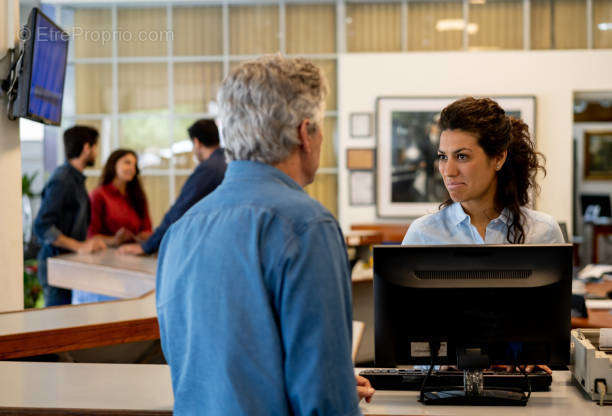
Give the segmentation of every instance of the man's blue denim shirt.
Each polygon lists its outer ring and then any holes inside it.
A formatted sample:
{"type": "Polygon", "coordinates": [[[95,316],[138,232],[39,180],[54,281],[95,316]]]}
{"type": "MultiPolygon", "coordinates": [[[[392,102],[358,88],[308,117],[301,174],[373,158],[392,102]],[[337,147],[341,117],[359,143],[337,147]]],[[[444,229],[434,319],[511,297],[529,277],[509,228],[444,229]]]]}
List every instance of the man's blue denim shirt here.
{"type": "Polygon", "coordinates": [[[157,309],[163,351],[171,370],[176,415],[359,415],[355,378],[350,356],[352,323],[350,274],[345,244],[336,220],[322,205],[310,198],[296,182],[276,168],[259,162],[235,161],[230,163],[223,183],[212,193],[194,206],[170,228],[161,245],[157,276],[157,309]]]}

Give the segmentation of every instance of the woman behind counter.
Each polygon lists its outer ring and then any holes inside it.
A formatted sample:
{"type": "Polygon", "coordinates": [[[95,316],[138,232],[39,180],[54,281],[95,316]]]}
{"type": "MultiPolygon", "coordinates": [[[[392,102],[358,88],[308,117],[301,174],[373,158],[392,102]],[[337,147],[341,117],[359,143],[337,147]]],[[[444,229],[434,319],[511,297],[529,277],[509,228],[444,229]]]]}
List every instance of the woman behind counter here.
{"type": "MultiPolygon", "coordinates": [[[[99,186],[90,193],[91,205],[91,220],[88,232],[88,238],[97,236],[109,246],[118,246],[125,242],[146,240],[151,234],[152,228],[146,198],[139,180],[139,170],[137,164],[137,156],[134,151],[126,149],[117,149],[109,157],[103,170],[99,186]]],[[[116,299],[109,296],[74,290],[73,295],[73,304],[102,301],[116,299]]]]}
{"type": "MultiPolygon", "coordinates": [[[[526,208],[531,196],[540,191],[535,178],[539,170],[546,171],[540,161],[544,156],[536,151],[528,131],[528,127],[523,121],[507,115],[495,101],[487,98],[476,99],[469,97],[453,102],[442,111],[439,123],[441,133],[438,153],[439,169],[450,197],[442,204],[438,212],[421,217],[410,225],[402,244],[541,244],[564,243],[563,235],[558,224],[550,215],[526,208]]],[[[541,365],[536,367],[551,374],[550,368],[541,365]]],[[[526,372],[534,371],[534,366],[527,366],[526,372]]],[[[510,371],[513,366],[501,366],[510,371]]]]}
{"type": "Polygon", "coordinates": [[[403,244],[538,244],[563,243],[564,239],[559,225],[550,215],[528,209],[530,195],[540,191],[535,179],[539,170],[546,171],[540,161],[544,156],[536,152],[526,124],[520,120],[505,114],[504,110],[493,100],[486,98],[477,99],[469,97],[453,102],[442,111],[439,123],[441,133],[438,153],[439,169],[450,196],[441,206],[440,211],[421,217],[413,222],[404,237],[403,244]]]}

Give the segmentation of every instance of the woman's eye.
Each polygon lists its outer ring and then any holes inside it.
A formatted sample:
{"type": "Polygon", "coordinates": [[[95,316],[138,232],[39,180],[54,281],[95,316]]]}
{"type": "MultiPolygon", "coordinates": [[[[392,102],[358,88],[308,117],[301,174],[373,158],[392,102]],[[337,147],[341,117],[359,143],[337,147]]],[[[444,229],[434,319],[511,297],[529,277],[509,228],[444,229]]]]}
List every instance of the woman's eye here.
{"type": "Polygon", "coordinates": [[[437,155],[438,159],[439,160],[446,160],[446,155],[440,154],[437,155]]]}
{"type": "Polygon", "coordinates": [[[458,154],[457,157],[459,160],[465,160],[467,159],[467,155],[463,154],[458,154]]]}

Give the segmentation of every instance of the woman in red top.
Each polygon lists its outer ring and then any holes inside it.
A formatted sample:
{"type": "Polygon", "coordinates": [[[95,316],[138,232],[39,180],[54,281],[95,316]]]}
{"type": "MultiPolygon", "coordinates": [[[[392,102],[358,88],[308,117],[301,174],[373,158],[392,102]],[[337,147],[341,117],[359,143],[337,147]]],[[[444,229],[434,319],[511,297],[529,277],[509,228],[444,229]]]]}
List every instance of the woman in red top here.
{"type": "Polygon", "coordinates": [[[91,194],[91,220],[88,232],[88,237],[99,236],[109,245],[114,246],[133,240],[139,241],[146,240],[151,234],[152,228],[145,195],[140,184],[136,153],[126,149],[117,149],[109,156],[103,171],[99,186],[91,194]]]}
{"type": "MultiPolygon", "coordinates": [[[[134,151],[123,149],[118,149],[109,156],[103,171],[99,186],[93,190],[90,196],[91,202],[91,220],[88,232],[88,237],[99,236],[108,246],[117,246],[125,242],[145,240],[150,236],[152,227],[148,211],[147,202],[138,177],[137,157],[134,151]]],[[[76,304],[114,300],[114,297],[74,289],[71,303],[76,304]]]]}

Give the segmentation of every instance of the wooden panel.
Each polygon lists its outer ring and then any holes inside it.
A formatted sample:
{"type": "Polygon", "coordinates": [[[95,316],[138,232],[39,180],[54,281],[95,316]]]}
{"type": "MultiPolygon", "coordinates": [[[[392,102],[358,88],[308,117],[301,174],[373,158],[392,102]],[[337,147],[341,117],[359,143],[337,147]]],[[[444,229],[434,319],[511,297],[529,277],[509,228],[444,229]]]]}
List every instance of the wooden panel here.
{"type": "Polygon", "coordinates": [[[223,48],[222,7],[175,7],[173,10],[173,31],[174,35],[173,44],[173,53],[178,56],[187,55],[222,55],[223,48]]]}
{"type": "Polygon", "coordinates": [[[286,45],[287,53],[292,54],[305,53],[334,53],[336,50],[336,20],[335,5],[331,4],[311,4],[307,5],[295,4],[288,4],[286,7],[286,45]]]}
{"type": "Polygon", "coordinates": [[[337,174],[317,174],[313,183],[305,188],[306,192],[313,198],[320,202],[323,205],[337,218],[338,210],[337,196],[338,192],[337,185],[337,174]]]}
{"type": "Polygon", "coordinates": [[[156,316],[146,319],[85,326],[3,336],[0,336],[0,359],[4,360],[8,359],[97,347],[123,343],[142,341],[159,339],[159,328],[156,316]]]}
{"type": "Polygon", "coordinates": [[[531,5],[531,49],[582,49],[586,48],[586,3],[584,0],[556,0],[552,3],[548,0],[532,0],[531,5]]]}
{"type": "Polygon", "coordinates": [[[212,101],[216,101],[216,96],[223,77],[223,67],[222,63],[176,63],[174,66],[174,81],[175,113],[204,113],[208,112],[208,104],[212,101]]]}
{"type": "Polygon", "coordinates": [[[531,0],[530,17],[531,36],[530,43],[531,49],[547,49],[551,48],[552,42],[552,34],[551,30],[553,17],[550,5],[550,0],[531,0]]]}
{"type": "Polygon", "coordinates": [[[555,49],[586,49],[587,45],[586,14],[586,2],[583,0],[556,0],[554,4],[555,5],[554,16],[554,31],[555,43],[551,46],[555,49]]]}
{"type": "Polygon", "coordinates": [[[594,0],[593,3],[593,34],[594,48],[612,48],[612,0],[594,0]],[[598,25],[605,24],[609,25],[605,29],[598,27],[598,25]]]}
{"type": "Polygon", "coordinates": [[[230,26],[230,54],[236,55],[270,53],[279,51],[279,29],[278,6],[256,5],[258,6],[232,6],[229,8],[230,26]]]}
{"type": "Polygon", "coordinates": [[[328,82],[329,88],[329,94],[326,100],[326,111],[332,111],[337,109],[337,67],[336,60],[312,60],[313,63],[318,66],[322,69],[328,82]]]}
{"type": "Polygon", "coordinates": [[[142,182],[143,188],[148,200],[151,219],[154,228],[158,226],[169,208],[170,204],[169,175],[159,176],[154,176],[142,176],[141,180],[142,182]]]}
{"type": "Polygon", "coordinates": [[[166,8],[141,8],[135,9],[119,8],[117,13],[118,41],[118,56],[123,57],[154,56],[166,56],[167,39],[171,39],[171,33],[167,31],[166,12],[166,8]]]}
{"type": "Polygon", "coordinates": [[[326,117],[324,121],[323,141],[322,146],[320,163],[320,167],[337,167],[337,154],[336,150],[337,142],[337,119],[334,117],[326,117]]]}
{"type": "Polygon", "coordinates": [[[72,30],[73,35],[71,39],[73,42],[75,58],[112,57],[112,22],[111,9],[101,9],[79,8],[74,11],[74,24],[72,30]]]}
{"type": "Polygon", "coordinates": [[[110,113],[112,110],[112,65],[108,64],[75,64],[75,88],[76,114],[91,114],[110,113]]]}
{"type": "Polygon", "coordinates": [[[468,26],[469,40],[470,49],[523,49],[523,4],[522,0],[490,0],[483,4],[471,4],[469,11],[469,22],[477,25],[473,34],[469,32],[471,26],[468,26]]]}
{"type": "Polygon", "coordinates": [[[462,9],[462,3],[459,1],[416,1],[408,3],[408,38],[407,40],[408,50],[424,51],[445,50],[458,50],[462,48],[462,32],[457,30],[453,31],[439,31],[435,28],[439,20],[454,20],[463,18],[462,9]]]}
{"type": "Polygon", "coordinates": [[[351,230],[371,230],[381,232],[383,237],[383,241],[389,243],[395,243],[399,244],[402,242],[405,235],[408,229],[409,224],[405,223],[374,223],[370,224],[351,224],[351,230]]]}
{"type": "Polygon", "coordinates": [[[346,30],[347,52],[388,52],[401,50],[401,7],[399,3],[384,3],[362,4],[358,3],[354,4],[346,4],[346,30]]]}
{"type": "MultiPolygon", "coordinates": [[[[125,113],[146,110],[156,110],[167,109],[168,105],[168,94],[167,65],[164,63],[148,63],[144,64],[119,64],[118,73],[119,111],[125,113]]],[[[88,93],[86,88],[83,93],[88,93]]]]}

